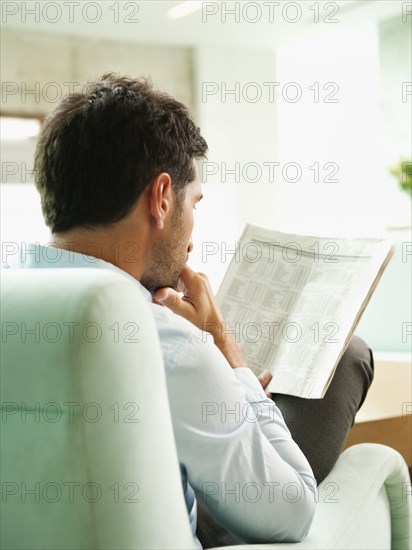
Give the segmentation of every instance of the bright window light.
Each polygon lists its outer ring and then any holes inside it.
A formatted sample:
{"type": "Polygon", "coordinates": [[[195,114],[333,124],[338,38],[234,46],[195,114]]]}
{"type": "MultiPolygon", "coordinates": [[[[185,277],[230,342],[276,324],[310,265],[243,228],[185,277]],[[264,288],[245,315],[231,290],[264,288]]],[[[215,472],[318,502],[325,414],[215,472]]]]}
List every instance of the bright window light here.
{"type": "Polygon", "coordinates": [[[168,12],[168,17],[172,19],[176,19],[184,17],[201,9],[203,2],[202,0],[187,0],[171,8],[168,12]]]}
{"type": "Polygon", "coordinates": [[[10,183],[0,185],[0,197],[1,233],[0,262],[10,264],[16,259],[15,251],[21,247],[21,243],[32,242],[46,243],[50,241],[50,231],[46,226],[42,216],[40,198],[39,194],[35,188],[34,184],[10,183]]]}
{"type": "Polygon", "coordinates": [[[384,129],[381,124],[379,35],[377,24],[367,23],[340,29],[332,35],[322,35],[297,44],[287,44],[277,51],[277,80],[281,83],[293,83],[298,78],[302,98],[295,102],[280,100],[277,104],[278,134],[278,152],[280,163],[296,162],[303,172],[298,183],[288,182],[278,187],[282,204],[294,205],[280,213],[282,229],[308,233],[354,232],[358,234],[374,233],[394,225],[408,225],[410,204],[406,195],[398,190],[388,169],[395,164],[397,157],[388,158],[384,129]]]}
{"type": "Polygon", "coordinates": [[[0,117],[1,131],[1,141],[19,141],[37,137],[40,129],[40,122],[38,119],[6,117],[0,117]]]}

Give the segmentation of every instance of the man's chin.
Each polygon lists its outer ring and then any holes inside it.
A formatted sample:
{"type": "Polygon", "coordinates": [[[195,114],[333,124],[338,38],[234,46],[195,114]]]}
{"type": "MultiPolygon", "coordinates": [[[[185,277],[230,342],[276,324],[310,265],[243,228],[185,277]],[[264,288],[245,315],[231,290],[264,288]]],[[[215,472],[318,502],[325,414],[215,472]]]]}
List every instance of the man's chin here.
{"type": "Polygon", "coordinates": [[[176,291],[178,292],[181,290],[177,287],[179,287],[179,277],[176,281],[176,279],[172,282],[170,281],[159,284],[153,289],[152,293],[162,288],[171,288],[176,291]]]}
{"type": "Polygon", "coordinates": [[[142,277],[141,282],[152,294],[156,291],[162,288],[171,288],[176,291],[181,291],[179,287],[179,283],[180,275],[184,268],[184,265],[179,271],[175,270],[173,274],[169,274],[167,280],[165,276],[165,278],[149,276],[150,277],[142,277]]]}

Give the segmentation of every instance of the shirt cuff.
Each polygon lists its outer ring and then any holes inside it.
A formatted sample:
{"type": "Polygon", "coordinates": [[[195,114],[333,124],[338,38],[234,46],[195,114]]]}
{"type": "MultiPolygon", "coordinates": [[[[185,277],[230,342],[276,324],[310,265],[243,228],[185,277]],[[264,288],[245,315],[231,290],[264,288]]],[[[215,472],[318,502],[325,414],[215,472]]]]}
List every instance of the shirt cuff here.
{"type": "Polygon", "coordinates": [[[246,400],[251,403],[264,401],[268,399],[259,381],[255,375],[250,368],[246,367],[241,367],[233,369],[234,374],[240,383],[241,383],[245,391],[246,395],[246,400]]]}

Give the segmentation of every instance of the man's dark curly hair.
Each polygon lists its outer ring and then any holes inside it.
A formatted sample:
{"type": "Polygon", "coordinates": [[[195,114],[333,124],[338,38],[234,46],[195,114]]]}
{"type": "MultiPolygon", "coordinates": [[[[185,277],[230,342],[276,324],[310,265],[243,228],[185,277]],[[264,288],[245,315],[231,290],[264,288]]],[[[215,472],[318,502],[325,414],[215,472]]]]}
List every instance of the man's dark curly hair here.
{"type": "Polygon", "coordinates": [[[76,227],[89,227],[99,225],[108,225],[126,217],[148,184],[161,172],[167,172],[172,180],[172,187],[179,202],[184,193],[185,186],[195,179],[193,160],[206,157],[207,145],[187,108],[170,96],[153,88],[149,80],[123,77],[110,73],[87,86],[87,90],[66,96],[44,123],[38,140],[35,157],[36,186],[41,196],[43,214],[47,224],[53,233],[64,232],[76,227]]]}

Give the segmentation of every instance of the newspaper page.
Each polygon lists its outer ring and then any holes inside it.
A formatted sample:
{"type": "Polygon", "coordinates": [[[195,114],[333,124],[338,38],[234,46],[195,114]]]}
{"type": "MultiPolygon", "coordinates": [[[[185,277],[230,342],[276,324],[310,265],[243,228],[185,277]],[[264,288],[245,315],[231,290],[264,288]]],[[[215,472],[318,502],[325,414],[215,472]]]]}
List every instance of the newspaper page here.
{"type": "Polygon", "coordinates": [[[306,398],[321,398],[325,393],[338,363],[394,249],[386,239],[355,239],[329,238],[288,234],[247,225],[217,294],[217,299],[226,321],[225,331],[231,331],[242,345],[250,367],[257,374],[267,368],[274,374],[267,390],[306,398]]]}

